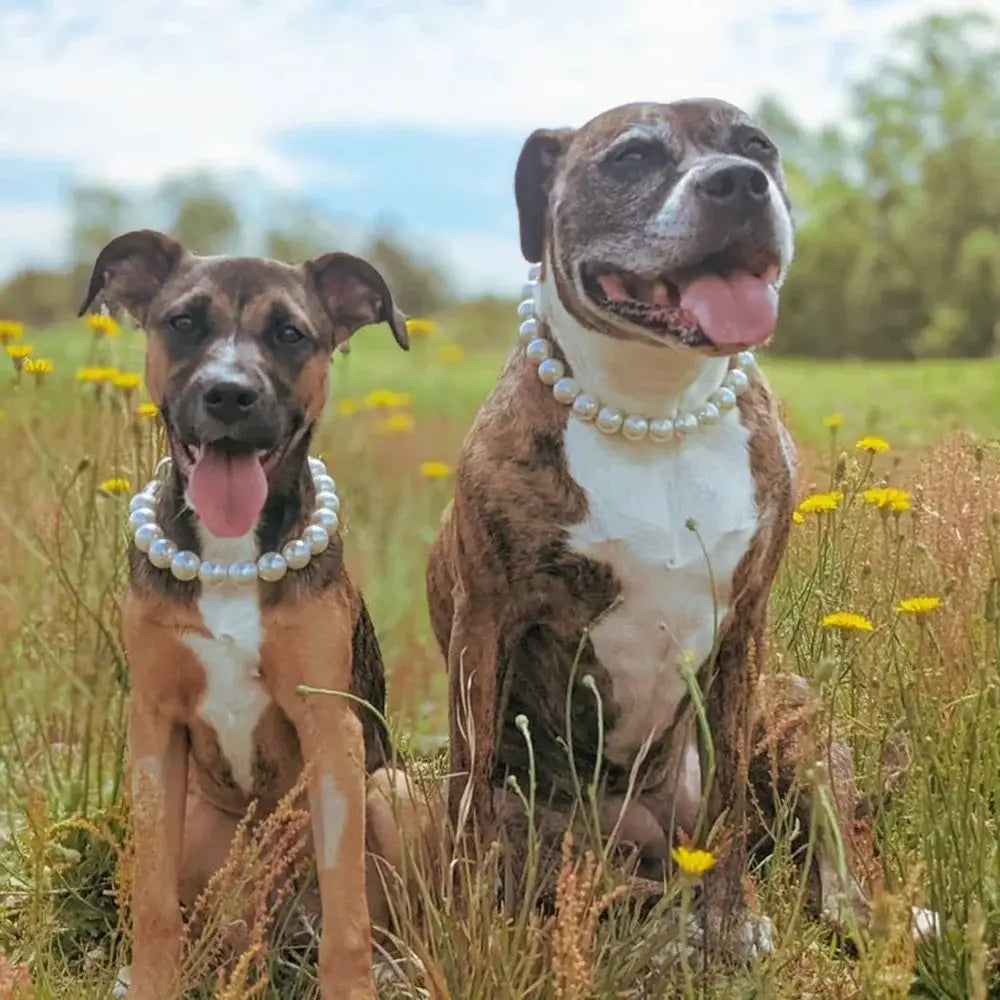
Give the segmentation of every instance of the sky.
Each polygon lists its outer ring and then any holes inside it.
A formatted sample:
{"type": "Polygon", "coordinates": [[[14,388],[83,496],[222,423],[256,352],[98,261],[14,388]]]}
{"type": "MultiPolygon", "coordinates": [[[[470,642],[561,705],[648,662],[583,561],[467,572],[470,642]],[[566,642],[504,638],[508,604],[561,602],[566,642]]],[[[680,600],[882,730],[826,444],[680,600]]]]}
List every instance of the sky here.
{"type": "Polygon", "coordinates": [[[68,256],[68,192],[79,183],[111,183],[141,199],[166,177],[206,169],[222,179],[241,205],[269,206],[296,200],[333,219],[346,239],[376,221],[389,222],[416,251],[444,266],[461,292],[517,290],[525,267],[519,255],[512,185],[514,164],[525,136],[537,126],[579,125],[602,110],[627,101],[716,96],[751,109],[762,96],[773,95],[809,126],[837,121],[844,114],[849,81],[865,74],[887,50],[893,30],[923,14],[979,7],[1000,13],[998,0],[536,0],[0,0],[0,280],[24,266],[60,264],[68,256]]]}

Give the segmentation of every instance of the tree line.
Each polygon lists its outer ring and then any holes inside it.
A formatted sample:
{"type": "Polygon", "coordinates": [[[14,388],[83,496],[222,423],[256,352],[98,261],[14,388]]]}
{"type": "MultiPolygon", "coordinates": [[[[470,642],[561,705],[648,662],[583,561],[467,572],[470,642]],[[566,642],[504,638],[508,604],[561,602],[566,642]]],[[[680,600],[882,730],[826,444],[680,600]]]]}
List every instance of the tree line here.
{"type": "MultiPolygon", "coordinates": [[[[851,88],[847,112],[837,126],[807,129],[773,98],[762,102],[757,117],[781,147],[797,226],[797,254],[783,293],[777,352],[799,355],[906,359],[939,356],[988,356],[1000,351],[1000,22],[985,14],[931,15],[902,30],[873,72],[851,88]]],[[[63,270],[24,270],[0,289],[0,313],[44,325],[71,314],[95,253],[110,237],[134,224],[135,207],[124,194],[100,186],[75,190],[71,198],[73,266],[63,270]]],[[[233,248],[243,233],[239,208],[212,177],[197,175],[166,181],[156,192],[157,211],[168,231],[205,254],[233,248]]],[[[404,310],[415,315],[434,314],[453,301],[447,278],[433,263],[418,259],[391,230],[375,230],[356,249],[385,271],[404,310]]],[[[300,260],[339,243],[334,225],[320,220],[307,205],[289,205],[280,212],[281,223],[264,230],[259,250],[278,259],[300,260]]]]}

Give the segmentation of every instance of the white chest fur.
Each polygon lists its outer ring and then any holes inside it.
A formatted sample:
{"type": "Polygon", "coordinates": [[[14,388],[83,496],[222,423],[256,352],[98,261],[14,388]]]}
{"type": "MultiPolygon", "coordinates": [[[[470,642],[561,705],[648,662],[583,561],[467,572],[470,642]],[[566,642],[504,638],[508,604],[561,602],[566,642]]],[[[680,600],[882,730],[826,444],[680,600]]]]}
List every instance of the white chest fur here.
{"type": "Polygon", "coordinates": [[[647,737],[660,735],[671,722],[686,689],[679,667],[686,654],[699,666],[709,654],[731,598],[732,576],[756,529],[755,490],[747,444],[749,433],[732,411],[720,423],[671,446],[631,443],[601,434],[594,426],[569,418],[564,441],[569,472],[586,493],[589,506],[588,520],[569,529],[570,545],[575,551],[610,565],[621,585],[621,600],[594,628],[590,636],[597,657],[609,675],[618,716],[605,744],[609,759],[628,765],[647,737]],[[697,534],[686,526],[691,518],[697,524],[697,534]]]}
{"type": "MultiPolygon", "coordinates": [[[[259,676],[262,624],[257,589],[224,584],[203,590],[199,605],[203,626],[209,635],[189,634],[183,639],[198,658],[205,675],[205,691],[197,710],[200,717],[214,729],[223,755],[231,767],[234,779],[245,793],[251,793],[255,727],[271,700],[259,676]]],[[[217,539],[202,531],[202,558],[208,560],[228,562],[256,559],[257,554],[254,533],[239,539],[217,539]]]]}

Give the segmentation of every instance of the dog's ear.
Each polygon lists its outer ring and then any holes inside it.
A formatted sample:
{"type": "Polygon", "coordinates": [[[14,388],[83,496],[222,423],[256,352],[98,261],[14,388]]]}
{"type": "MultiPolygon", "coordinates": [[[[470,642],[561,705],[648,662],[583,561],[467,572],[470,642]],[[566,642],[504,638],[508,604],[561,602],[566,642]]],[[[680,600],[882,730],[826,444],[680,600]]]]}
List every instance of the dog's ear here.
{"type": "Polygon", "coordinates": [[[542,261],[549,191],[553,172],[575,131],[574,129],[538,129],[528,137],[519,156],[515,173],[515,194],[519,218],[521,250],[526,260],[533,263],[542,261]]]}
{"type": "Polygon", "coordinates": [[[307,261],[302,267],[334,325],[334,347],[339,346],[361,327],[384,322],[388,324],[396,341],[403,350],[410,349],[405,317],[394,305],[391,293],[383,277],[373,266],[363,259],[344,253],[335,252],[307,261]]]}
{"type": "Polygon", "coordinates": [[[92,305],[99,294],[107,303],[122,306],[141,323],[145,322],[148,307],[165,282],[176,269],[186,252],[180,243],[165,234],[150,230],[141,230],[127,233],[111,241],[100,253],[94,266],[87,293],[78,314],[82,316],[92,305]]]}

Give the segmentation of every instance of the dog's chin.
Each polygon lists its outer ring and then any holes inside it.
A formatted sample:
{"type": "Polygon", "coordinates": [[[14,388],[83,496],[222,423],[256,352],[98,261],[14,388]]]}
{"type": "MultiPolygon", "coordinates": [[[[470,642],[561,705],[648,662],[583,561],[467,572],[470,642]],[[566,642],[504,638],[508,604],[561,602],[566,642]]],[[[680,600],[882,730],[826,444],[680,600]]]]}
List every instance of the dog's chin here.
{"type": "Polygon", "coordinates": [[[776,257],[767,254],[752,268],[714,254],[695,265],[651,276],[603,262],[581,265],[580,284],[588,305],[625,336],[661,346],[688,349],[709,356],[727,356],[748,348],[764,346],[770,338],[770,332],[759,322],[754,329],[747,328],[745,337],[730,328],[724,337],[714,336],[689,306],[687,292],[709,278],[724,284],[737,274],[745,276],[746,282],[765,285],[776,298],[781,266],[776,257]]]}

